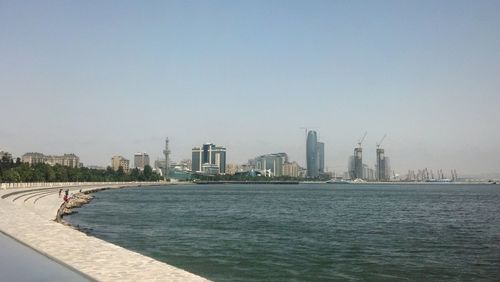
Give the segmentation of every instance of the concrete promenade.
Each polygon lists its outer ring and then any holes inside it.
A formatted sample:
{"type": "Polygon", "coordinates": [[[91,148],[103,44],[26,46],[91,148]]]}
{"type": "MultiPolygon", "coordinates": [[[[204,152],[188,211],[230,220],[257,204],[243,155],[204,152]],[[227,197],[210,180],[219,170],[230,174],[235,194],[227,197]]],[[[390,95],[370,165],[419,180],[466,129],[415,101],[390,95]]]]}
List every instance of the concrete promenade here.
{"type": "MultiPolygon", "coordinates": [[[[16,188],[0,190],[0,231],[16,239],[35,250],[62,264],[79,271],[98,281],[207,281],[206,279],[183,270],[96,238],[54,221],[57,212],[63,201],[58,194],[60,187],[33,187],[29,188],[16,188]]],[[[70,190],[70,194],[80,190],[85,191],[106,188],[118,188],[126,186],[137,186],[138,183],[102,184],[96,185],[89,185],[81,184],[62,188],[70,190]]],[[[30,267],[22,267],[28,272],[30,267]]]]}

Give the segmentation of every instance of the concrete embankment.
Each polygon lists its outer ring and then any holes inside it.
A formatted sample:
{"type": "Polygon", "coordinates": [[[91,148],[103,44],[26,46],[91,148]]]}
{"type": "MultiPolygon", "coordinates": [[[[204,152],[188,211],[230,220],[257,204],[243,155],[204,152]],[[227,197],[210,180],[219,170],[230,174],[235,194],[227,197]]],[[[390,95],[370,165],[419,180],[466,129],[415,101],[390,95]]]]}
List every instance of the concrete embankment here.
{"type": "MultiPolygon", "coordinates": [[[[70,268],[75,269],[98,281],[208,281],[203,278],[167,264],[85,234],[68,226],[58,223],[54,219],[63,202],[62,195],[59,196],[59,189],[69,189],[69,193],[76,195],[79,191],[86,192],[107,188],[119,188],[129,186],[138,186],[138,183],[114,183],[110,185],[101,183],[97,185],[79,185],[71,186],[16,188],[0,190],[0,231],[12,237],[48,257],[70,268]]],[[[141,185],[158,185],[158,183],[141,183],[141,185]]]]}

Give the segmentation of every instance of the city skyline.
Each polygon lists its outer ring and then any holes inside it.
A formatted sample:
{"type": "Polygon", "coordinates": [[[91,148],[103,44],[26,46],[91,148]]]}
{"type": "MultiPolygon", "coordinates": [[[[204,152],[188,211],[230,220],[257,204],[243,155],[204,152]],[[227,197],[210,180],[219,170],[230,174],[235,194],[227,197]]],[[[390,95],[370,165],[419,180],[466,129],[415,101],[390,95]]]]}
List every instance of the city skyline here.
{"type": "Polygon", "coordinates": [[[496,129],[500,116],[500,87],[497,76],[500,71],[500,3],[496,1],[430,1],[406,2],[390,1],[349,3],[333,1],[281,1],[153,2],[149,3],[24,1],[0,3],[0,35],[5,43],[0,46],[0,102],[5,121],[0,124],[0,150],[19,156],[27,152],[41,152],[48,155],[76,153],[84,164],[107,166],[112,156],[121,155],[131,160],[134,152],[148,152],[152,161],[162,156],[164,137],[170,136],[171,160],[189,159],[192,146],[208,141],[223,145],[228,149],[227,163],[244,163],[255,156],[275,152],[286,152],[290,159],[305,167],[305,139],[302,127],[314,128],[326,145],[325,166],[329,171],[344,172],[359,136],[368,131],[363,147],[363,162],[373,167],[376,162],[376,142],[387,132],[387,137],[382,147],[391,159],[391,167],[400,173],[419,168],[456,170],[461,174],[500,173],[500,132],[496,129]]]}

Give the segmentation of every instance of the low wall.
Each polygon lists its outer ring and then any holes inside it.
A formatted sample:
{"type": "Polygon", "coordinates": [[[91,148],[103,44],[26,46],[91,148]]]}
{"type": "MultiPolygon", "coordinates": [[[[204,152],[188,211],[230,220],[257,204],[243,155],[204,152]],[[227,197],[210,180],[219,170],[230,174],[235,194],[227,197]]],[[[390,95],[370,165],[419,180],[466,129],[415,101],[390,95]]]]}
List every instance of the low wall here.
{"type": "MultiPolygon", "coordinates": [[[[0,183],[0,189],[7,190],[7,189],[28,188],[40,188],[61,187],[83,186],[94,185],[106,185],[131,184],[135,183],[140,184],[145,182],[31,182],[29,183],[0,183]]],[[[147,182],[150,183],[152,182],[147,182]]]]}

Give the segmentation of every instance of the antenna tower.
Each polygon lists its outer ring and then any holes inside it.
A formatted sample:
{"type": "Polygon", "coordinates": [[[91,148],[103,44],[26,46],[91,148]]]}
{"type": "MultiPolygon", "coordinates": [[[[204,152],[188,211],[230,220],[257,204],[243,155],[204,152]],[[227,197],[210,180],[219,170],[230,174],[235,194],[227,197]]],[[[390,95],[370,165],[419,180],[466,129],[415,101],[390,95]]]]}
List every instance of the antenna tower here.
{"type": "Polygon", "coordinates": [[[164,179],[167,180],[168,178],[169,173],[170,169],[170,159],[169,157],[171,152],[169,149],[169,141],[168,136],[165,141],[165,148],[163,151],[163,153],[165,157],[164,175],[164,179]]]}

